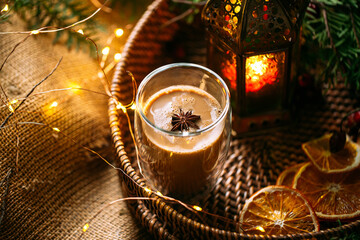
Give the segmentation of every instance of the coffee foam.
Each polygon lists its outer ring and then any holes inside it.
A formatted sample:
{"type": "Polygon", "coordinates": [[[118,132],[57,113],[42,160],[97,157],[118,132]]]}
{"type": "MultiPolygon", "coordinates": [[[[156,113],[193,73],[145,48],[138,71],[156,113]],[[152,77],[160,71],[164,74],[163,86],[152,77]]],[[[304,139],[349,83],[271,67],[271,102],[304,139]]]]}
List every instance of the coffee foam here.
{"type": "MultiPolygon", "coordinates": [[[[209,115],[210,113],[210,119],[205,119],[201,118],[197,123],[200,129],[204,128],[216,121],[218,119],[222,112],[220,105],[216,99],[208,93],[196,87],[185,85],[176,85],[161,90],[151,96],[145,104],[144,110],[144,114],[148,117],[149,113],[153,116],[153,119],[149,119],[153,124],[159,128],[169,131],[172,129],[171,118],[174,114],[180,114],[180,107],[184,113],[190,110],[194,112],[192,113],[198,115],[200,114],[193,110],[196,109],[195,105],[197,104],[196,100],[193,96],[188,96],[186,92],[191,92],[203,97],[206,100],[207,104],[210,108],[209,115]],[[184,92],[179,96],[175,96],[160,108],[155,109],[151,108],[152,104],[162,96],[167,95],[174,92],[184,92]]],[[[190,129],[191,132],[197,129],[190,129]]]]}
{"type": "MultiPolygon", "coordinates": [[[[222,112],[220,105],[216,99],[203,90],[192,86],[178,85],[163,89],[151,96],[145,105],[144,110],[145,115],[159,128],[170,131],[172,127],[171,120],[172,114],[180,114],[180,108],[185,112],[189,110],[194,110],[193,114],[199,114],[196,110],[200,111],[203,115],[205,113],[209,116],[207,120],[202,118],[196,122],[200,129],[200,130],[210,125],[218,119],[222,112]],[[202,109],[198,109],[194,106],[197,104],[195,97],[188,96],[188,92],[194,93],[202,97],[206,100],[207,106],[211,110],[202,109]],[[161,103],[161,107],[157,108],[151,107],[157,104],[158,98],[167,99],[161,103]],[[168,100],[173,92],[179,93],[175,96],[173,96],[168,100]],[[148,116],[151,115],[152,119],[148,116]]],[[[199,135],[182,137],[172,136],[158,130],[151,129],[151,127],[146,127],[147,137],[160,148],[169,151],[181,153],[201,151],[208,147],[218,140],[223,130],[224,126],[223,123],[199,135]]],[[[193,131],[196,129],[191,129],[188,131],[193,131]]]]}

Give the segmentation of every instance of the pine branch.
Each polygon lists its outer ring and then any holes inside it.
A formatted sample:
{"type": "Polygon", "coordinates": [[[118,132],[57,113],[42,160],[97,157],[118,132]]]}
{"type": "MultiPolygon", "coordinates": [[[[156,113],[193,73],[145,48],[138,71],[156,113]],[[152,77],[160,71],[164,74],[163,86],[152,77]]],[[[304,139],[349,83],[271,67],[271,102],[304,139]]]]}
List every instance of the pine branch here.
{"type": "Polygon", "coordinates": [[[310,57],[315,57],[316,65],[304,67],[306,68],[320,69],[319,66],[323,69],[318,72],[317,77],[321,82],[328,83],[330,86],[336,84],[338,75],[340,74],[348,86],[353,87],[360,91],[360,47],[359,43],[360,21],[360,5],[358,0],[345,0],[341,1],[335,0],[319,0],[312,1],[305,16],[303,27],[306,41],[304,48],[309,50],[308,52],[304,51],[303,62],[305,65],[310,57]],[[310,51],[318,51],[315,55],[310,51]]]}
{"type": "MultiPolygon", "coordinates": [[[[85,18],[91,14],[91,9],[88,3],[80,0],[16,0],[9,3],[10,8],[9,15],[16,13],[26,22],[30,30],[46,26],[52,26],[61,28],[85,18]]],[[[76,47],[78,49],[82,46],[87,46],[92,50],[91,44],[82,37],[82,36],[71,31],[64,31],[56,33],[54,40],[54,44],[60,41],[61,37],[65,36],[68,48],[76,47]]],[[[103,26],[93,19],[90,19],[84,23],[83,30],[86,32],[87,36],[92,36],[98,33],[98,31],[104,30],[103,26]]],[[[1,15],[0,22],[8,20],[1,15]]]]}
{"type": "Polygon", "coordinates": [[[356,27],[354,18],[352,9],[350,9],[350,17],[351,19],[352,27],[355,37],[358,48],[360,49],[360,44],[358,34],[356,30],[356,27]]]}

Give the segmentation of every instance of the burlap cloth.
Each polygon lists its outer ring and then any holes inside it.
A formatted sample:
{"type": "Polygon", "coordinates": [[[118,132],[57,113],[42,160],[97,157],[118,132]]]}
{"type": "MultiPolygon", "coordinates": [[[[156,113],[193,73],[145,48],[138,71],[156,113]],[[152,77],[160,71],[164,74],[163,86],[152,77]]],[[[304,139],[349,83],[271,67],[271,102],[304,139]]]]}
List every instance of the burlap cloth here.
{"type": "MultiPolygon", "coordinates": [[[[111,143],[107,112],[107,98],[101,95],[80,91],[61,91],[42,94],[37,93],[49,90],[79,86],[104,93],[103,86],[97,76],[98,66],[88,53],[68,50],[64,45],[53,45],[51,35],[37,35],[29,38],[25,43],[21,44],[11,56],[0,74],[1,84],[10,100],[23,98],[30,89],[51,71],[62,55],[64,59],[53,75],[37,88],[35,92],[0,131],[0,239],[94,239],[146,239],[150,237],[132,217],[125,203],[121,202],[109,206],[96,216],[97,212],[112,201],[123,197],[117,172],[94,155],[85,150],[81,145],[92,148],[111,161],[114,154],[111,143]],[[89,229],[83,234],[83,226],[89,222],[89,229]],[[25,122],[43,123],[47,125],[21,124],[25,122]],[[54,100],[58,103],[58,107],[50,107],[54,100]],[[53,131],[54,127],[58,128],[61,132],[53,131]],[[95,216],[93,221],[88,220],[95,216]]],[[[0,59],[2,63],[15,44],[23,39],[26,35],[12,34],[10,35],[0,35],[0,59]]],[[[0,32],[25,30],[25,24],[15,16],[8,23],[0,25],[0,32]]],[[[10,112],[8,107],[1,102],[0,113],[0,124],[10,112]]],[[[4,93],[0,93],[1,98],[5,99],[4,93]]]]}

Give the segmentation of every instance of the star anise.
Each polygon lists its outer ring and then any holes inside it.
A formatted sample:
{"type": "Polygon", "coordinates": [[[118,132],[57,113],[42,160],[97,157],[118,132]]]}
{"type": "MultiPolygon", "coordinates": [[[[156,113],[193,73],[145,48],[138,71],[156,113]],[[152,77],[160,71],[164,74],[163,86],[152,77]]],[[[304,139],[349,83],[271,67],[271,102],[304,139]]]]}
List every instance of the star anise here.
{"type": "Polygon", "coordinates": [[[192,127],[196,129],[199,129],[195,122],[200,119],[200,116],[198,115],[193,115],[191,110],[190,110],[185,113],[180,108],[180,113],[178,114],[173,114],[171,123],[172,123],[173,126],[171,130],[172,131],[180,130],[181,131],[185,130],[189,130],[189,127],[192,127]]]}

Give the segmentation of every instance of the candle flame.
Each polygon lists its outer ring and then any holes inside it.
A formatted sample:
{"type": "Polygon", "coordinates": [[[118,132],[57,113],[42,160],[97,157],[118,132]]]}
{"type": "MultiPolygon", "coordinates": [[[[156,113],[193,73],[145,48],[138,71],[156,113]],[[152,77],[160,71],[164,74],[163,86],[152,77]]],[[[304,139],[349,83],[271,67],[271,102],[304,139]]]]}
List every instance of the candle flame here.
{"type": "Polygon", "coordinates": [[[274,58],[276,58],[275,54],[265,54],[261,55],[257,55],[246,58],[246,92],[256,92],[263,88],[264,86],[278,82],[279,68],[278,69],[279,62],[274,58]]]}
{"type": "Polygon", "coordinates": [[[253,72],[256,74],[261,75],[259,76],[263,75],[267,67],[267,65],[263,63],[264,62],[260,60],[260,61],[255,62],[251,64],[250,63],[250,67],[251,67],[253,72]]]}

